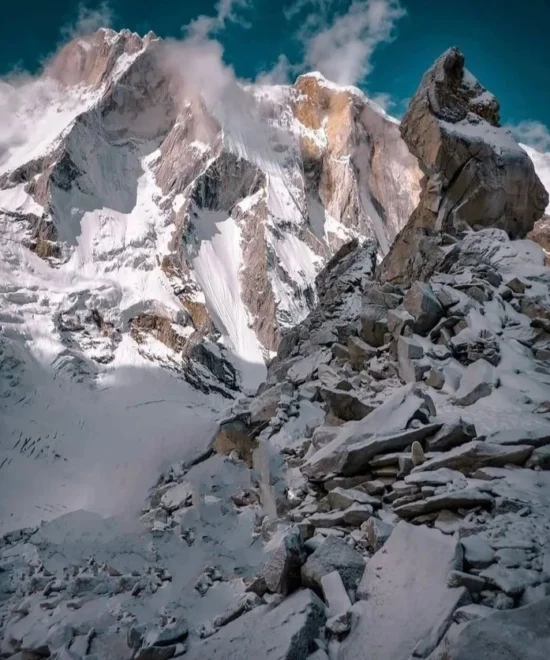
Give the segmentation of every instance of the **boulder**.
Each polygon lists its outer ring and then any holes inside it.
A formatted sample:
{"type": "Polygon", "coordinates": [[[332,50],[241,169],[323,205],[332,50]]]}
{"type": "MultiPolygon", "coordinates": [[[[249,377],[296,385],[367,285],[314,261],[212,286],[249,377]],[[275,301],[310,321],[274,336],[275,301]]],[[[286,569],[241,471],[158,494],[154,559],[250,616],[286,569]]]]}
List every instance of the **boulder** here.
{"type": "Polygon", "coordinates": [[[406,311],[410,313],[414,320],[412,327],[414,333],[422,335],[426,335],[438,322],[444,314],[444,310],[429,284],[415,281],[403,299],[403,305],[406,311]]]}
{"type": "Polygon", "coordinates": [[[424,76],[400,125],[401,134],[425,174],[419,203],[405,227],[397,237],[381,265],[381,280],[393,282],[403,282],[427,278],[449,260],[451,250],[443,244],[443,237],[468,229],[497,228],[505,231],[513,238],[523,238],[543,214],[548,203],[548,195],[536,174],[533,164],[526,153],[516,142],[510,132],[499,125],[499,102],[464,68],[464,57],[458,49],[452,47],[440,56],[424,76]]]}
{"type": "Polygon", "coordinates": [[[364,309],[361,318],[361,337],[366,343],[374,347],[379,347],[385,345],[385,337],[388,332],[387,308],[379,305],[367,305],[364,309]]]}
{"type": "Polygon", "coordinates": [[[388,311],[387,316],[388,331],[396,337],[401,336],[407,328],[412,327],[415,318],[407,311],[403,309],[394,309],[388,311]]]}
{"type": "Polygon", "coordinates": [[[348,475],[359,473],[365,470],[371,459],[378,454],[403,450],[416,441],[421,441],[433,434],[440,428],[440,424],[430,424],[419,428],[411,429],[390,435],[385,436],[374,436],[363,441],[348,446],[338,466],[338,470],[341,474],[348,475]]]}
{"type": "Polygon", "coordinates": [[[468,597],[465,588],[451,589],[446,586],[446,576],[451,569],[461,569],[461,549],[455,539],[443,535],[439,531],[399,522],[384,547],[369,560],[357,592],[358,602],[351,608],[357,617],[350,633],[341,646],[339,660],[355,660],[362,655],[370,660],[406,660],[414,653],[423,658],[435,647],[451,622],[453,613],[468,597]]]}
{"type": "Polygon", "coordinates": [[[483,467],[500,467],[508,464],[523,465],[533,452],[533,447],[526,445],[506,446],[498,445],[483,441],[475,440],[443,453],[427,461],[420,466],[414,468],[413,472],[438,470],[440,468],[449,468],[465,474],[470,474],[483,467]]]}
{"type": "Polygon", "coordinates": [[[251,424],[255,425],[270,421],[277,413],[278,405],[284,390],[283,384],[277,384],[261,393],[252,400],[249,405],[250,419],[251,424]]]}
{"type": "Polygon", "coordinates": [[[377,353],[376,349],[368,344],[358,337],[352,336],[347,340],[347,347],[349,354],[349,360],[352,365],[357,371],[361,371],[372,357],[375,357],[377,353]]]}
{"type": "Polygon", "coordinates": [[[464,558],[467,563],[474,568],[481,569],[488,567],[495,561],[495,553],[487,541],[478,535],[472,535],[460,539],[464,550],[464,558]]]}
{"type": "Polygon", "coordinates": [[[454,510],[481,507],[488,509],[493,508],[494,500],[489,494],[471,488],[457,491],[452,491],[429,497],[425,500],[421,500],[395,507],[394,512],[402,518],[411,518],[436,512],[443,510],[454,510]]]}
{"type": "Polygon", "coordinates": [[[266,593],[279,593],[286,596],[300,586],[300,573],[301,567],[305,560],[305,551],[303,547],[299,529],[293,528],[283,534],[282,538],[278,540],[275,548],[271,550],[270,554],[260,573],[249,586],[247,590],[262,596],[266,593]]]}
{"type": "Polygon", "coordinates": [[[522,594],[526,587],[531,586],[535,586],[543,581],[543,577],[539,572],[524,568],[507,568],[494,564],[480,573],[480,577],[486,580],[486,582],[494,587],[499,589],[509,596],[517,596],[522,594]]]}
{"type": "Polygon", "coordinates": [[[550,445],[546,445],[541,447],[535,448],[531,456],[526,463],[524,467],[531,468],[537,468],[541,470],[550,470],[550,445]]]}
{"type": "Polygon", "coordinates": [[[381,506],[381,502],[377,498],[370,495],[363,491],[355,489],[345,489],[337,486],[328,493],[327,498],[329,504],[332,509],[338,509],[343,510],[355,503],[362,504],[367,504],[375,508],[381,506]]]}
{"type": "Polygon", "coordinates": [[[363,573],[365,566],[365,561],[359,552],[350,547],[343,539],[333,536],[328,536],[325,540],[308,558],[301,571],[303,585],[319,591],[322,589],[322,578],[335,570],[339,573],[346,590],[355,589],[363,573]]]}
{"type": "Polygon", "coordinates": [[[498,383],[494,367],[483,359],[479,359],[468,366],[465,370],[461,380],[460,385],[455,395],[455,400],[458,406],[470,406],[482,398],[490,395],[498,383]]]}
{"type": "Polygon", "coordinates": [[[472,621],[464,627],[456,637],[448,640],[444,647],[446,660],[471,660],[475,659],[492,660],[516,659],[527,660],[547,660],[550,647],[550,596],[533,604],[521,608],[497,612],[487,616],[484,611],[482,617],[472,621]]]}
{"type": "Polygon", "coordinates": [[[321,579],[321,584],[324,597],[329,610],[328,613],[332,617],[348,611],[351,607],[351,601],[338,571],[334,571],[325,575],[321,579]]]}
{"type": "Polygon", "coordinates": [[[421,381],[425,372],[430,369],[429,364],[424,364],[417,361],[423,357],[424,353],[422,346],[412,338],[408,337],[400,336],[397,341],[397,357],[399,374],[402,380],[406,383],[412,383],[421,381]]]}
{"type": "Polygon", "coordinates": [[[257,446],[257,442],[247,424],[241,420],[234,420],[229,422],[222,424],[214,440],[213,449],[219,454],[228,455],[235,451],[238,455],[240,459],[244,461],[250,466],[252,465],[252,455],[257,446]]]}
{"type": "Polygon", "coordinates": [[[338,418],[346,421],[361,420],[374,410],[373,406],[364,403],[355,395],[350,392],[347,392],[341,389],[335,389],[323,387],[319,389],[321,396],[327,405],[327,409],[338,418]]]}
{"type": "Polygon", "coordinates": [[[314,593],[307,589],[302,589],[284,600],[276,607],[272,609],[267,606],[258,607],[230,623],[202,642],[191,647],[185,656],[186,660],[249,660],[253,658],[277,658],[281,660],[293,660],[299,658],[306,658],[314,649],[314,641],[319,635],[325,620],[325,609],[322,602],[314,593]]]}
{"type": "Polygon", "coordinates": [[[428,441],[430,451],[446,451],[462,445],[475,439],[477,435],[474,424],[466,424],[461,418],[454,422],[444,424],[440,430],[432,437],[428,441]]]}
{"type": "Polygon", "coordinates": [[[534,430],[527,430],[519,428],[513,429],[508,428],[500,430],[487,436],[487,441],[493,443],[507,446],[512,445],[530,445],[536,448],[540,448],[545,446],[550,445],[550,429],[547,425],[545,428],[534,430]]]}
{"type": "Polygon", "coordinates": [[[337,437],[308,458],[302,467],[302,472],[311,480],[321,480],[331,473],[351,476],[367,472],[368,461],[378,453],[404,449],[415,440],[422,441],[439,430],[440,424],[432,424],[416,429],[412,429],[402,432],[414,419],[426,424],[435,413],[435,407],[430,397],[416,385],[407,385],[397,390],[382,404],[361,421],[348,423],[342,426],[337,437]],[[351,445],[355,447],[352,456],[348,457],[348,449],[351,445]],[[362,459],[361,465],[352,461],[362,459]],[[374,434],[379,434],[386,437],[380,439],[374,434]]]}
{"type": "Polygon", "coordinates": [[[393,530],[393,526],[373,516],[360,527],[365,531],[368,544],[372,551],[375,552],[379,550],[383,546],[390,536],[393,530]]]}
{"type": "Polygon", "coordinates": [[[462,571],[452,570],[447,574],[447,585],[450,587],[464,587],[471,593],[477,593],[481,591],[485,588],[486,584],[484,579],[474,575],[462,571]]]}

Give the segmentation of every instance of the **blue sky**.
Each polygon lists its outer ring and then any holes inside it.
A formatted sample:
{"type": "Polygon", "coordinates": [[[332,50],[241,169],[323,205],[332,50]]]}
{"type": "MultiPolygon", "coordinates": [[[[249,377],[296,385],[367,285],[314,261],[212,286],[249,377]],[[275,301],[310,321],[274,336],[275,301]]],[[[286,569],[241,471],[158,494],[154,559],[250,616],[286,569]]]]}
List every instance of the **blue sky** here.
{"type": "Polygon", "coordinates": [[[549,74],[550,44],[547,33],[550,16],[550,4],[545,0],[462,0],[457,3],[429,0],[160,0],[110,0],[107,5],[99,0],[90,0],[80,7],[71,0],[28,0],[6,6],[0,36],[0,73],[7,73],[17,68],[32,72],[77,29],[87,30],[107,21],[116,29],[127,28],[142,33],[153,30],[161,37],[183,38],[182,29],[200,16],[208,17],[192,24],[192,29],[201,31],[222,43],[225,61],[232,66],[239,77],[252,80],[263,74],[272,80],[292,79],[301,71],[317,68],[338,82],[358,84],[370,95],[390,104],[388,110],[399,116],[403,111],[407,100],[414,92],[424,71],[441,52],[455,44],[465,52],[468,67],[501,101],[503,123],[519,125],[520,137],[543,150],[550,150],[550,78],[549,74]]]}

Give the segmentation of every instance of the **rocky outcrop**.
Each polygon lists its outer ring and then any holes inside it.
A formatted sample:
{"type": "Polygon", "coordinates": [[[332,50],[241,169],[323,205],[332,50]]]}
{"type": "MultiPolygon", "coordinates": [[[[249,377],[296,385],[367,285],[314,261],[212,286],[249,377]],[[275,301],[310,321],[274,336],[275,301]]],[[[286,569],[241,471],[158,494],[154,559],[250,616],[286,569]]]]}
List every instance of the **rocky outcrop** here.
{"type": "Polygon", "coordinates": [[[548,195],[535,172],[533,164],[508,131],[499,126],[499,102],[464,68],[464,57],[458,49],[452,48],[444,53],[425,74],[401,124],[401,133],[411,152],[416,156],[425,175],[419,204],[392,247],[381,268],[381,275],[384,280],[398,282],[425,279],[438,268],[442,268],[453,249],[453,239],[447,237],[464,231],[493,227],[503,229],[513,238],[524,237],[543,214],[548,203],[548,195]]]}

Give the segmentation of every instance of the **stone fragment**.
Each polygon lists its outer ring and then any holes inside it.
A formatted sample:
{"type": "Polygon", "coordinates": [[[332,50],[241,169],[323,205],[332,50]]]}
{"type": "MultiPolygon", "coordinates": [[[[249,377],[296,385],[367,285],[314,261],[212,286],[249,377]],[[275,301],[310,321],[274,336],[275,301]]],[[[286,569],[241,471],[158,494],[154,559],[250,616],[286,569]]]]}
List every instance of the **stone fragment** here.
{"type": "Polygon", "coordinates": [[[429,284],[417,281],[413,283],[403,300],[403,307],[413,316],[414,320],[412,328],[415,333],[422,335],[426,335],[438,322],[444,314],[442,307],[429,284]]]}
{"type": "Polygon", "coordinates": [[[373,516],[360,527],[365,532],[369,547],[372,551],[376,552],[383,546],[390,536],[393,530],[393,526],[373,516]]]}
{"type": "Polygon", "coordinates": [[[255,425],[270,421],[277,413],[278,404],[283,392],[283,384],[277,384],[272,387],[264,391],[253,399],[249,404],[250,422],[255,425]]]}
{"type": "Polygon", "coordinates": [[[247,590],[253,592],[259,596],[263,596],[266,592],[279,593],[286,596],[300,586],[300,573],[301,567],[305,560],[305,554],[299,529],[292,528],[284,534],[270,554],[260,573],[252,583],[247,590]]]}
{"type": "Polygon", "coordinates": [[[423,449],[421,445],[418,441],[413,441],[411,448],[411,459],[414,466],[419,466],[426,462],[426,456],[423,449]]]}
{"type": "Polygon", "coordinates": [[[546,427],[542,429],[532,430],[527,430],[519,428],[513,429],[503,429],[491,434],[487,438],[488,442],[505,446],[518,445],[529,445],[537,448],[541,448],[550,445],[550,429],[546,427]]]}
{"type": "Polygon", "coordinates": [[[445,384],[445,377],[444,373],[440,368],[432,367],[429,371],[426,380],[426,384],[434,389],[441,390],[445,384]]]}
{"type": "Polygon", "coordinates": [[[349,360],[350,356],[349,351],[347,347],[339,343],[334,343],[331,347],[331,351],[334,357],[339,358],[345,360],[349,360]]]}
{"type": "Polygon", "coordinates": [[[388,311],[387,316],[388,331],[396,337],[403,335],[407,328],[413,327],[414,318],[408,311],[401,309],[394,309],[388,311]]]}
{"type": "Polygon", "coordinates": [[[361,649],[368,650],[368,660],[408,659],[413,653],[425,658],[436,645],[450,623],[453,612],[468,597],[465,589],[449,589],[444,582],[450,569],[461,569],[461,552],[456,541],[438,531],[401,522],[396,527],[386,544],[368,562],[357,593],[358,600],[352,608],[358,619],[340,649],[339,660],[357,660],[361,649]],[[430,585],[428,594],[425,585],[430,585]]]}
{"type": "Polygon", "coordinates": [[[458,389],[455,395],[455,400],[458,406],[470,406],[480,399],[488,396],[491,394],[497,383],[494,367],[483,359],[479,359],[468,366],[465,370],[458,389]]]}
{"type": "Polygon", "coordinates": [[[362,486],[367,493],[371,495],[382,495],[386,488],[385,484],[380,480],[373,480],[364,482],[362,486]]]}
{"type": "Polygon", "coordinates": [[[404,480],[406,484],[420,486],[442,486],[453,483],[459,486],[466,486],[466,480],[461,472],[444,467],[429,471],[415,471],[411,474],[406,476],[404,480]]]}
{"type": "Polygon", "coordinates": [[[346,421],[361,420],[374,410],[374,406],[363,403],[358,397],[350,392],[347,392],[341,389],[322,387],[320,393],[323,400],[327,405],[327,409],[338,418],[346,421]]]}
{"type": "Polygon", "coordinates": [[[366,305],[361,316],[361,337],[366,343],[374,347],[379,347],[385,345],[385,337],[388,332],[387,311],[386,307],[379,305],[366,305]]]}
{"type": "Polygon", "coordinates": [[[472,535],[461,538],[461,542],[464,549],[464,558],[467,563],[474,568],[479,569],[485,568],[491,565],[495,560],[495,553],[487,541],[478,535],[472,535]]]}
{"type": "Polygon", "coordinates": [[[397,357],[399,374],[402,380],[407,383],[417,382],[421,381],[425,372],[430,368],[429,364],[424,364],[417,361],[423,357],[424,353],[422,346],[412,338],[400,336],[397,342],[397,357]]]}
{"type": "Polygon", "coordinates": [[[506,283],[506,286],[516,294],[524,294],[526,286],[524,282],[520,278],[514,277],[506,283]]]}
{"type": "Polygon", "coordinates": [[[247,613],[220,629],[213,635],[202,642],[191,647],[185,656],[186,660],[244,660],[267,658],[277,658],[289,660],[307,657],[325,621],[324,605],[316,595],[307,589],[301,589],[285,599],[277,606],[271,609],[267,606],[258,607],[247,613]]]}
{"type": "Polygon", "coordinates": [[[547,660],[550,646],[550,628],[548,624],[550,617],[550,598],[546,598],[528,606],[494,613],[475,620],[464,627],[456,638],[450,639],[445,646],[446,660],[472,660],[476,659],[491,660],[517,659],[526,660],[547,660]]]}
{"type": "Polygon", "coordinates": [[[475,575],[472,575],[463,571],[451,570],[447,576],[447,586],[451,587],[464,587],[471,593],[477,593],[481,591],[485,588],[486,584],[485,580],[475,575]]]}
{"type": "Polygon", "coordinates": [[[371,346],[358,337],[353,336],[348,339],[347,346],[349,354],[349,360],[353,367],[358,371],[363,370],[370,359],[376,356],[377,352],[375,347],[371,346]]]}
{"type": "Polygon", "coordinates": [[[460,446],[475,439],[476,435],[475,425],[467,423],[461,418],[454,422],[444,424],[440,430],[432,437],[428,439],[428,443],[430,451],[447,451],[455,447],[460,446]]]}
{"type": "Polygon", "coordinates": [[[365,562],[361,554],[352,548],[344,540],[330,535],[308,558],[301,571],[303,585],[319,591],[322,587],[322,578],[326,575],[335,571],[339,573],[346,590],[355,589],[363,573],[365,566],[365,562]]]}
{"type": "Polygon", "coordinates": [[[355,489],[345,489],[338,487],[330,491],[327,496],[327,499],[332,509],[338,509],[343,510],[355,503],[362,504],[368,504],[374,508],[380,506],[381,502],[376,498],[362,491],[355,489]]]}
{"type": "Polygon", "coordinates": [[[334,616],[348,611],[351,607],[351,601],[338,571],[336,570],[321,577],[321,585],[325,601],[328,607],[329,616],[334,616]]]}
{"type": "Polygon", "coordinates": [[[438,529],[445,534],[453,534],[461,528],[463,522],[463,518],[452,511],[444,509],[439,512],[439,513],[434,523],[434,528],[438,529]]]}
{"type": "Polygon", "coordinates": [[[465,623],[484,618],[494,613],[494,609],[480,604],[471,603],[471,604],[466,605],[459,608],[454,612],[453,619],[456,623],[465,623]]]}
{"type": "Polygon", "coordinates": [[[542,581],[541,574],[533,570],[522,568],[510,569],[502,567],[496,564],[494,564],[481,572],[480,577],[484,578],[488,584],[499,589],[509,596],[518,596],[529,586],[535,586],[542,581]]]}
{"type": "Polygon", "coordinates": [[[533,452],[533,447],[520,445],[514,446],[502,446],[483,441],[475,440],[445,452],[429,460],[421,466],[414,468],[413,473],[436,470],[440,468],[449,468],[466,474],[470,474],[483,467],[498,467],[510,464],[523,465],[533,452]]]}
{"type": "Polygon", "coordinates": [[[486,509],[490,509],[494,506],[494,501],[492,497],[486,493],[481,492],[473,488],[457,491],[453,491],[430,497],[425,500],[422,500],[394,508],[395,513],[403,518],[409,518],[434,513],[444,509],[453,510],[472,508],[480,506],[486,509]]]}

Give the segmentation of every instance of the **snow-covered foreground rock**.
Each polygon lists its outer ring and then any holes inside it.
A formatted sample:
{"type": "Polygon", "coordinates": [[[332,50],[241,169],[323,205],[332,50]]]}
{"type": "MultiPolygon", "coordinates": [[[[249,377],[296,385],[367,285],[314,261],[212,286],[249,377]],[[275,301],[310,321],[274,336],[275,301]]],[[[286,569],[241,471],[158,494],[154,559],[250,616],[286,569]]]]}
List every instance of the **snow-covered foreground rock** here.
{"type": "MultiPolygon", "coordinates": [[[[160,660],[177,657],[373,660],[547,657],[550,641],[546,621],[550,593],[550,269],[535,242],[516,239],[475,214],[484,213],[484,159],[477,162],[479,204],[425,247],[426,268],[403,268],[396,284],[387,263],[397,266],[377,221],[369,228],[360,211],[369,205],[346,208],[360,236],[351,241],[330,242],[318,253],[312,247],[313,225],[299,230],[289,209],[287,170],[277,169],[255,143],[253,156],[235,138],[242,125],[222,131],[201,104],[188,106],[192,129],[180,118],[155,115],[143,123],[134,119],[149,104],[148,89],[166,100],[172,93],[161,76],[142,87],[152,69],[148,43],[128,34],[98,33],[86,57],[76,42],[52,72],[64,83],[74,83],[73,56],[84,57],[79,71],[93,91],[58,146],[29,164],[19,151],[1,184],[0,657],[59,660],[160,660]],[[190,172],[180,170],[198,115],[201,135],[213,140],[190,172]],[[265,367],[265,351],[278,328],[291,325],[265,367]],[[263,295],[253,298],[242,288],[244,277],[263,295]],[[266,279],[262,259],[279,276],[266,279]],[[250,318],[254,304],[265,327],[250,318]]],[[[307,148],[317,165],[338,155],[345,166],[338,127],[357,128],[366,101],[312,76],[298,80],[297,116],[312,132],[307,148]]],[[[314,184],[328,214],[348,179],[345,167],[336,189],[322,176],[314,184]]],[[[538,203],[522,196],[521,235],[533,227],[538,203]]],[[[517,153],[530,186],[539,189],[531,166],[517,153]]],[[[397,239],[402,251],[418,212],[397,239]]]]}

